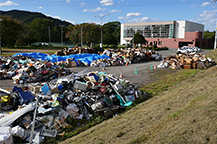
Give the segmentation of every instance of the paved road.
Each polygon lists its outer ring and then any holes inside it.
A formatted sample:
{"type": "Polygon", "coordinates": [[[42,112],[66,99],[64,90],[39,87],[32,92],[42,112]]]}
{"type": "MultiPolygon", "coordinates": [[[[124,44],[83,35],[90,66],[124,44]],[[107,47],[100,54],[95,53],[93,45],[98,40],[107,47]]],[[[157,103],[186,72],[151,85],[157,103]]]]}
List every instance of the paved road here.
{"type": "MultiPolygon", "coordinates": [[[[157,65],[161,62],[159,61],[149,61],[140,63],[132,64],[131,64],[127,66],[120,66],[106,67],[106,68],[105,72],[108,74],[113,74],[118,77],[120,76],[121,72],[123,72],[123,78],[130,81],[131,84],[138,85],[138,86],[146,84],[150,82],[151,80],[150,66],[153,65],[157,65]],[[138,72],[138,74],[135,73],[135,69],[137,68],[138,72]]],[[[104,70],[100,67],[76,67],[72,68],[69,68],[75,72],[78,72],[87,69],[90,71],[100,71],[104,70]]],[[[13,84],[14,85],[12,80],[0,80],[0,88],[9,89],[7,88],[12,88],[13,84]]],[[[159,51],[159,54],[162,54],[163,59],[164,58],[172,54],[175,54],[177,50],[178,49],[168,49],[170,50],[159,51]]],[[[199,53],[206,54],[210,51],[203,51],[199,53]]]]}

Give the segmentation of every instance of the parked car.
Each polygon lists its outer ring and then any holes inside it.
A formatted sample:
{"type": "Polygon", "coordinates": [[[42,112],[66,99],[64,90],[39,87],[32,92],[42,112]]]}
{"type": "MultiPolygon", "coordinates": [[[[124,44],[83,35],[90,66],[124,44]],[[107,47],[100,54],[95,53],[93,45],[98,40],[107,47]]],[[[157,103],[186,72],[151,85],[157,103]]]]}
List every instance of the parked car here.
{"type": "Polygon", "coordinates": [[[202,50],[200,48],[196,47],[192,47],[190,48],[194,49],[195,52],[200,52],[202,50]]]}
{"type": "Polygon", "coordinates": [[[43,42],[39,44],[42,46],[48,46],[50,44],[43,42]]]}
{"type": "Polygon", "coordinates": [[[177,52],[186,53],[196,53],[201,51],[201,49],[197,47],[194,47],[184,46],[180,48],[178,48],[177,52]]]}

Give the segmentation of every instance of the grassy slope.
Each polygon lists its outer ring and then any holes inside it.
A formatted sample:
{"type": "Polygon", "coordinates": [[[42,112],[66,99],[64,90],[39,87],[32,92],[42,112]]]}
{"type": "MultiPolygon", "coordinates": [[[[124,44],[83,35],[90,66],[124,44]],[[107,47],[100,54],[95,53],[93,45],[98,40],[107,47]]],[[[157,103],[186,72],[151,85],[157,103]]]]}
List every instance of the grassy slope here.
{"type": "MultiPolygon", "coordinates": [[[[167,90],[133,108],[125,113],[108,120],[74,137],[61,143],[209,143],[207,142],[217,143],[217,82],[217,66],[214,67],[200,71],[189,78],[183,81],[176,83],[172,86],[168,86],[167,90]]],[[[215,53],[214,56],[217,56],[215,53]]]]}

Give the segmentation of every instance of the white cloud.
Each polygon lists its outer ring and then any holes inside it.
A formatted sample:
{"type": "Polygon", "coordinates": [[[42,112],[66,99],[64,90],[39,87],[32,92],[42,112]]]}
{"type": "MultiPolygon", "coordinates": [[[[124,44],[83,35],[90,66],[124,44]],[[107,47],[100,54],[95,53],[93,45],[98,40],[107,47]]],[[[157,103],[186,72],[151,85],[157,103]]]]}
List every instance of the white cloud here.
{"type": "Polygon", "coordinates": [[[118,17],[118,19],[122,20],[126,20],[130,18],[128,17],[118,17]]]}
{"type": "Polygon", "coordinates": [[[61,18],[60,16],[53,16],[44,14],[46,15],[46,16],[58,19],[62,19],[61,18]]]}
{"type": "Polygon", "coordinates": [[[213,9],[217,7],[215,6],[212,7],[213,9]]]}
{"type": "Polygon", "coordinates": [[[120,20],[125,18],[123,17],[118,17],[119,20],[120,18],[120,20]]]}
{"type": "Polygon", "coordinates": [[[8,1],[4,3],[0,3],[0,6],[7,6],[18,5],[18,4],[8,0],[8,1]]]}
{"type": "Polygon", "coordinates": [[[70,23],[75,24],[75,21],[65,20],[65,21],[70,23]]]}
{"type": "Polygon", "coordinates": [[[105,11],[105,8],[96,7],[98,8],[94,9],[89,9],[91,10],[84,9],[83,12],[94,12],[101,11],[105,11]]]}
{"type": "Polygon", "coordinates": [[[210,2],[205,2],[201,5],[204,6],[206,6],[210,4],[210,2]]]}
{"type": "Polygon", "coordinates": [[[217,10],[208,11],[206,10],[204,11],[202,11],[204,12],[198,15],[200,17],[193,19],[192,20],[192,21],[204,24],[205,26],[206,28],[206,26],[211,27],[213,27],[213,30],[215,30],[215,28],[217,17],[217,10]]]}
{"type": "Polygon", "coordinates": [[[128,22],[148,22],[157,21],[159,19],[154,18],[144,17],[140,19],[138,18],[132,20],[128,20],[128,22]]]}
{"type": "Polygon", "coordinates": [[[71,2],[69,1],[71,0],[66,0],[67,3],[71,2]]]}
{"type": "Polygon", "coordinates": [[[59,16],[53,16],[53,18],[60,19],[62,18],[59,16]]]}
{"type": "Polygon", "coordinates": [[[107,6],[114,5],[114,4],[113,0],[103,0],[99,2],[103,5],[101,6],[107,6]]]}
{"type": "Polygon", "coordinates": [[[143,13],[139,13],[135,12],[137,13],[129,13],[125,16],[130,17],[136,17],[141,15],[143,13]]]}
{"type": "Polygon", "coordinates": [[[121,10],[116,10],[114,9],[110,11],[112,13],[117,12],[121,12],[121,10]]]}
{"type": "Polygon", "coordinates": [[[80,2],[80,7],[82,7],[86,5],[86,3],[82,2],[81,4],[80,2]]]}
{"type": "Polygon", "coordinates": [[[42,6],[39,6],[41,7],[37,7],[40,9],[42,9],[42,6]]]}

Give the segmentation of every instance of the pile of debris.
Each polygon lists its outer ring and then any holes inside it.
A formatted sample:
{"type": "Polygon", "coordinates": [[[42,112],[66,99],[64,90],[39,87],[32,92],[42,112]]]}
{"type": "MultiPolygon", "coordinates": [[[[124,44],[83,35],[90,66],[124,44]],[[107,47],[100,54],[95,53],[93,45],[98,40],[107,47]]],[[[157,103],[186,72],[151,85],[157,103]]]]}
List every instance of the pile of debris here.
{"type": "Polygon", "coordinates": [[[55,64],[51,62],[46,60],[42,60],[31,58],[24,56],[17,56],[15,57],[0,57],[0,80],[3,79],[13,79],[15,83],[24,83],[37,82],[49,80],[53,79],[70,74],[70,70],[69,69],[65,69],[64,66],[60,65],[55,65],[55,64]]]}
{"type": "Polygon", "coordinates": [[[100,54],[103,55],[107,55],[112,59],[101,59],[93,61],[92,62],[90,65],[91,66],[97,67],[98,66],[109,66],[126,65],[133,63],[137,63],[152,60],[160,60],[162,59],[162,55],[161,55],[156,51],[149,50],[140,48],[127,48],[125,49],[115,49],[117,50],[110,49],[106,50],[100,54]]]}
{"type": "Polygon", "coordinates": [[[206,58],[205,55],[199,54],[200,53],[195,54],[191,54],[178,52],[174,55],[169,56],[158,65],[157,68],[165,68],[170,67],[172,69],[204,69],[209,67],[215,65],[215,61],[210,58],[206,58]]]}
{"type": "Polygon", "coordinates": [[[80,54],[87,53],[91,54],[96,53],[95,49],[94,48],[86,47],[75,47],[71,48],[64,48],[61,50],[56,51],[55,54],[55,55],[60,56],[68,55],[75,54],[80,54]]]}
{"type": "Polygon", "coordinates": [[[1,106],[0,121],[0,143],[17,143],[19,138],[24,142],[29,142],[40,143],[46,139],[55,139],[58,133],[59,133],[66,129],[75,128],[73,125],[82,125],[78,120],[89,120],[98,116],[102,116],[108,118],[112,117],[122,111],[126,109],[126,107],[131,105],[135,99],[144,98],[145,94],[140,91],[137,86],[133,86],[126,80],[117,78],[112,75],[108,75],[104,72],[92,71],[85,70],[78,73],[73,73],[67,76],[64,76],[46,83],[34,83],[27,85],[14,86],[12,90],[5,90],[0,88],[1,93],[0,102],[1,106]]]}

